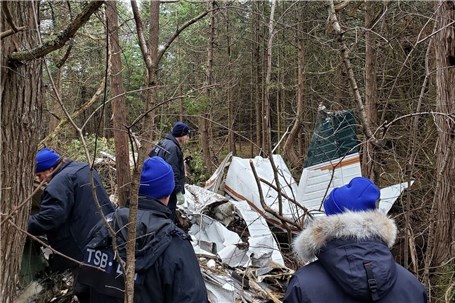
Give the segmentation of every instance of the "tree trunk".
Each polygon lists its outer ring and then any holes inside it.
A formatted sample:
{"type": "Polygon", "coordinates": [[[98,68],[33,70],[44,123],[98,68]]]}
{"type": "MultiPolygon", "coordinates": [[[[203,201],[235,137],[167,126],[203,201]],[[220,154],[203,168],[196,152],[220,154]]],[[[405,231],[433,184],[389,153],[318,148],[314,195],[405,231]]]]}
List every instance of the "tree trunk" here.
{"type": "Polygon", "coordinates": [[[276,0],[272,0],[271,4],[271,8],[269,24],[269,34],[267,46],[266,60],[266,73],[265,86],[263,120],[263,132],[264,136],[263,141],[263,145],[262,147],[267,156],[271,151],[271,133],[270,110],[270,86],[272,70],[272,50],[274,34],[275,34],[274,27],[274,16],[276,4],[276,0]]]}
{"type": "Polygon", "coordinates": [[[303,33],[304,35],[303,26],[303,15],[300,15],[299,21],[297,27],[297,44],[298,52],[297,57],[298,73],[297,77],[298,81],[297,92],[297,110],[294,124],[285,142],[283,149],[283,153],[286,159],[295,166],[301,165],[301,160],[295,149],[296,147],[300,150],[299,146],[295,146],[295,143],[300,141],[298,139],[301,132],[302,127],[304,110],[305,106],[304,90],[305,82],[305,73],[304,69],[305,59],[303,33]]]}
{"type": "MultiPolygon", "coordinates": [[[[138,6],[136,1],[131,1],[131,5],[136,25],[136,30],[142,55],[147,68],[147,92],[144,107],[145,116],[143,118],[142,130],[143,136],[141,144],[138,149],[137,158],[132,172],[131,181],[130,207],[129,222],[136,222],[137,218],[139,181],[142,169],[143,163],[152,144],[154,127],[154,110],[150,110],[156,105],[157,97],[157,76],[156,78],[158,63],[159,23],[159,11],[160,1],[150,1],[150,39],[148,45],[145,40],[142,20],[140,17],[138,6]]],[[[135,257],[135,241],[129,241],[127,247],[127,257],[125,279],[125,295],[124,302],[129,303],[134,301],[134,286],[135,266],[136,262],[135,257]]],[[[128,239],[136,239],[136,228],[135,224],[130,224],[128,228],[128,239]]]]}
{"type": "MultiPolygon", "coordinates": [[[[439,115],[435,118],[438,131],[438,138],[435,152],[436,156],[436,182],[432,213],[433,223],[432,234],[429,235],[433,245],[431,253],[433,257],[433,265],[437,266],[455,257],[455,189],[453,185],[455,182],[455,140],[454,136],[455,128],[455,124],[452,117],[439,115]]],[[[436,77],[436,88],[437,92],[436,103],[436,111],[452,115],[455,111],[455,26],[453,23],[455,20],[455,3],[452,1],[439,1],[437,5],[436,19],[438,32],[435,37],[436,77]]]]}
{"type": "Polygon", "coordinates": [[[4,17],[9,12],[14,27],[26,26],[26,30],[15,33],[1,40],[2,67],[1,72],[1,133],[2,137],[0,152],[0,189],[1,236],[0,241],[0,301],[7,303],[14,301],[16,283],[18,282],[19,272],[25,238],[24,233],[20,232],[9,223],[4,215],[13,214],[10,219],[13,223],[21,228],[26,229],[30,207],[30,203],[26,203],[23,207],[16,209],[33,191],[34,168],[34,159],[39,138],[36,133],[40,125],[42,112],[41,95],[42,77],[41,79],[42,59],[31,60],[25,64],[17,61],[9,61],[8,56],[13,52],[20,50],[33,48],[39,45],[37,24],[38,20],[39,1],[10,1],[2,3],[2,15],[0,33],[13,28],[4,17]]]}
{"type": "Polygon", "coordinates": [[[121,50],[119,38],[118,23],[117,8],[116,1],[107,1],[106,14],[109,32],[110,46],[111,73],[110,92],[112,100],[113,126],[114,139],[115,143],[116,171],[116,177],[118,189],[118,205],[122,207],[126,205],[130,195],[130,187],[131,177],[129,157],[128,138],[126,127],[127,121],[126,117],[127,113],[125,102],[125,92],[123,84],[121,54],[121,50]]]}
{"type": "MultiPolygon", "coordinates": [[[[365,28],[366,26],[365,38],[365,115],[368,122],[367,124],[376,128],[378,119],[377,115],[378,89],[376,72],[377,68],[376,41],[377,34],[371,28],[374,24],[376,17],[378,3],[373,1],[365,1],[365,28]]],[[[368,141],[363,145],[362,162],[362,175],[377,183],[379,175],[377,171],[378,152],[376,146],[369,141],[368,141]]]]}
{"type": "MultiPolygon", "coordinates": [[[[252,58],[252,69],[253,73],[252,77],[253,81],[252,86],[253,84],[252,90],[254,93],[255,115],[254,120],[255,122],[256,146],[259,147],[261,146],[262,138],[262,101],[260,97],[260,89],[262,81],[261,75],[260,42],[260,21],[259,6],[263,3],[259,1],[255,1],[252,3],[253,7],[253,12],[252,16],[253,20],[253,31],[252,58]]],[[[257,153],[260,153],[260,150],[257,150],[257,153]]]]}
{"type": "Polygon", "coordinates": [[[213,78],[213,58],[214,54],[215,32],[215,13],[216,1],[209,1],[208,4],[209,10],[211,10],[210,15],[209,30],[209,34],[207,50],[207,66],[205,90],[205,94],[207,102],[207,106],[201,114],[200,123],[201,146],[205,165],[208,170],[211,171],[211,167],[210,144],[210,133],[209,126],[210,112],[211,94],[213,78]]]}
{"type": "Polygon", "coordinates": [[[231,42],[230,17],[229,12],[231,6],[227,5],[226,14],[226,22],[227,44],[228,68],[228,79],[227,92],[228,114],[228,125],[229,127],[228,132],[228,136],[229,148],[233,155],[236,155],[235,135],[233,129],[235,120],[234,117],[234,103],[232,95],[233,95],[233,85],[234,79],[232,73],[232,65],[231,42]]]}
{"type": "Polygon", "coordinates": [[[340,53],[347,73],[353,99],[356,101],[358,112],[358,116],[360,120],[361,125],[366,138],[373,141],[373,143],[377,143],[377,139],[373,135],[373,133],[365,112],[365,108],[355,75],[353,66],[350,57],[349,53],[349,49],[344,37],[344,33],[340,24],[338,20],[337,14],[333,0],[329,0],[328,7],[329,19],[329,23],[338,37],[338,41],[340,44],[340,53]]]}
{"type": "MultiPolygon", "coordinates": [[[[147,90],[150,109],[157,105],[158,95],[158,58],[159,36],[159,22],[160,16],[159,12],[160,8],[160,1],[150,1],[150,22],[149,43],[150,57],[152,65],[148,70],[148,84],[149,90],[147,90]]],[[[150,133],[147,138],[148,142],[146,140],[147,150],[151,149],[152,143],[154,139],[155,112],[154,110],[149,113],[148,119],[148,124],[150,133]]]]}

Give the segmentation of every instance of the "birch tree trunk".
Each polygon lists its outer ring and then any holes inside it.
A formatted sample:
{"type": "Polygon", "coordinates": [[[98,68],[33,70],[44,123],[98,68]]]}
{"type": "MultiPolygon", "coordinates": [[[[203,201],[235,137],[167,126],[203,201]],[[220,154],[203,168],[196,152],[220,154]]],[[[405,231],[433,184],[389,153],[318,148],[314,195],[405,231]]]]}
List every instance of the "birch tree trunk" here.
{"type": "Polygon", "coordinates": [[[271,133],[270,110],[270,87],[272,68],[272,55],[273,39],[275,34],[274,27],[274,16],[276,5],[276,0],[272,0],[271,5],[271,9],[269,23],[269,34],[267,46],[266,61],[266,68],[265,91],[264,97],[263,120],[263,142],[262,147],[267,156],[271,151],[271,133]]]}
{"type": "MultiPolygon", "coordinates": [[[[149,43],[150,57],[152,64],[152,66],[148,68],[148,84],[149,90],[147,90],[148,95],[149,105],[152,108],[157,105],[158,95],[158,63],[159,31],[160,9],[160,2],[151,0],[150,3],[150,22],[149,43]]],[[[149,115],[148,124],[150,133],[148,137],[149,142],[146,142],[146,146],[150,149],[154,138],[154,129],[155,112],[156,111],[152,110],[149,115]]]]}
{"type": "Polygon", "coordinates": [[[363,131],[368,140],[372,140],[372,143],[377,143],[377,139],[373,135],[370,124],[365,112],[365,108],[355,76],[353,68],[349,54],[349,49],[346,42],[344,38],[344,33],[338,20],[337,14],[333,0],[328,0],[328,7],[329,21],[331,26],[336,34],[337,34],[340,45],[340,52],[348,77],[349,82],[353,96],[351,97],[356,101],[358,112],[358,114],[363,131]]]}

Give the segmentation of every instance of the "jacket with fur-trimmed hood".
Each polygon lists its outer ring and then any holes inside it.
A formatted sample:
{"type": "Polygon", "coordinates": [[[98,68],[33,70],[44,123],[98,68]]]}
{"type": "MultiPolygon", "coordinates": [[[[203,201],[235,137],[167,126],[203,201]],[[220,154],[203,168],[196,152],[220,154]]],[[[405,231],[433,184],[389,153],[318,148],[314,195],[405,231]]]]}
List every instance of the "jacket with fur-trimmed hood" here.
{"type": "Polygon", "coordinates": [[[328,303],[335,302],[339,303],[362,302],[411,302],[416,303],[427,302],[427,295],[425,289],[415,276],[395,262],[390,250],[396,239],[397,229],[394,221],[381,212],[377,210],[362,212],[349,212],[315,219],[294,241],[294,250],[297,256],[305,263],[318,259],[299,269],[292,278],[288,286],[283,303],[328,303]]]}

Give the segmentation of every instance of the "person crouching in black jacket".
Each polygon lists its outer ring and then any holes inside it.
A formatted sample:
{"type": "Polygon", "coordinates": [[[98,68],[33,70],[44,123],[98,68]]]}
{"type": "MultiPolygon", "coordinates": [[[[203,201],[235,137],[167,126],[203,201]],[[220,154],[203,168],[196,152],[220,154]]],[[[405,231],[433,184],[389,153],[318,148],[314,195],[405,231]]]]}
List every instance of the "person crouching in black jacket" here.
{"type": "MultiPolygon", "coordinates": [[[[167,206],[170,194],[174,191],[174,178],[171,166],[159,157],[151,157],[145,161],[142,171],[139,192],[138,209],[136,231],[136,265],[134,302],[175,303],[208,303],[207,292],[200,268],[188,234],[176,226],[170,218],[172,212],[167,206]]],[[[85,250],[84,263],[101,268],[104,272],[91,267],[82,267],[79,274],[79,282],[89,286],[91,302],[123,302],[124,294],[124,280],[121,267],[114,258],[115,254],[112,247],[112,238],[106,227],[105,222],[101,222],[92,229],[90,240],[85,250]]],[[[126,252],[129,208],[120,208],[107,217],[107,221],[116,232],[116,244],[118,248],[118,254],[122,260],[126,261],[126,252]]]]}
{"type": "MultiPolygon", "coordinates": [[[[99,175],[87,163],[77,162],[61,156],[53,150],[48,148],[43,148],[37,152],[35,173],[41,182],[47,181],[48,183],[41,197],[40,211],[30,217],[28,223],[28,232],[35,236],[46,235],[48,242],[52,248],[60,253],[77,261],[81,261],[89,233],[102,217],[101,212],[106,215],[114,211],[114,207],[110,200],[99,175]],[[96,204],[94,195],[95,195],[101,209],[96,204]]],[[[70,269],[76,279],[79,264],[58,254],[52,254],[49,261],[52,271],[58,272],[70,269]]],[[[81,303],[90,302],[88,290],[75,283],[73,291],[81,303]]]]}

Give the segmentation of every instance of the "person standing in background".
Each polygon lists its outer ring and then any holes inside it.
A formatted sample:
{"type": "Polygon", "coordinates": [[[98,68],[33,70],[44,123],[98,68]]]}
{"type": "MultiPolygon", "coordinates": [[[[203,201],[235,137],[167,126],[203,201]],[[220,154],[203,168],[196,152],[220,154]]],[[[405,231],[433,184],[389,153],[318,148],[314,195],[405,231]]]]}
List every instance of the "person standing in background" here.
{"type": "Polygon", "coordinates": [[[349,184],[333,189],[324,202],[325,217],[316,218],[313,222],[298,235],[294,242],[294,251],[303,262],[311,262],[296,271],[288,286],[283,303],[305,303],[328,302],[347,303],[374,302],[389,303],[404,302],[427,303],[427,294],[425,289],[415,276],[403,267],[396,263],[390,249],[395,243],[397,228],[393,220],[376,208],[380,197],[380,189],[370,180],[363,177],[358,177],[351,180],[349,184]]]}
{"type": "Polygon", "coordinates": [[[169,208],[172,212],[171,218],[174,222],[177,204],[184,204],[185,182],[184,157],[183,157],[182,146],[186,144],[189,140],[190,129],[187,124],[180,122],[176,122],[173,127],[172,132],[166,135],[165,138],[152,148],[149,154],[150,157],[157,156],[163,158],[172,168],[174,173],[175,187],[170,197],[168,205],[169,208]]]}
{"type": "MultiPolygon", "coordinates": [[[[53,150],[48,148],[43,148],[37,152],[35,173],[42,183],[45,179],[48,183],[41,197],[40,209],[38,213],[30,216],[28,223],[28,232],[35,236],[46,235],[49,245],[54,249],[61,253],[78,261],[82,261],[84,247],[87,243],[88,236],[90,231],[102,217],[100,211],[95,202],[94,193],[105,216],[114,211],[114,207],[110,200],[96,171],[93,171],[94,189],[92,186],[90,168],[87,163],[76,162],[61,156],[53,150]]],[[[67,269],[71,269],[76,282],[78,264],[58,254],[52,254],[49,261],[52,271],[63,271],[67,269]]],[[[78,298],[80,302],[89,302],[88,290],[75,283],[74,288],[74,293],[78,298]]]]}

